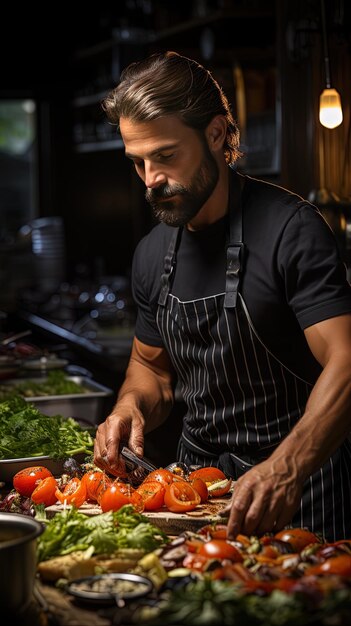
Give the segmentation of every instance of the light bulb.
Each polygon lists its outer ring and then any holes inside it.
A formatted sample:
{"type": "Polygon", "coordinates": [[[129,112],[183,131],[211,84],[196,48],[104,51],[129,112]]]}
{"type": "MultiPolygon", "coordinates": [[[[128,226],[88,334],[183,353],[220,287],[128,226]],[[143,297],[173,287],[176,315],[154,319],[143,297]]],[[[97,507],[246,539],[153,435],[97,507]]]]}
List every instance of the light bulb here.
{"type": "Polygon", "coordinates": [[[343,120],[343,114],[341,105],[341,101],[339,93],[333,88],[324,89],[320,96],[320,100],[319,117],[320,123],[327,128],[331,129],[335,128],[341,124],[343,120]]]}

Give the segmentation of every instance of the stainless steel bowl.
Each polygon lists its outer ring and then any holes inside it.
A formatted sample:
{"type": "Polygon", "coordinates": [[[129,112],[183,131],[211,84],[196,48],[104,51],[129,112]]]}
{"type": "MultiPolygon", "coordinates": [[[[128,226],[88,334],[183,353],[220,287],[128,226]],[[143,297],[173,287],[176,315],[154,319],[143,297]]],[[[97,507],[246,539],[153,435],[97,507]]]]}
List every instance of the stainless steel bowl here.
{"type": "Polygon", "coordinates": [[[44,528],[42,524],[33,518],[19,514],[0,512],[0,600],[1,612],[7,614],[18,614],[26,609],[32,600],[33,588],[35,579],[37,559],[36,550],[37,538],[42,533],[44,528]]]}

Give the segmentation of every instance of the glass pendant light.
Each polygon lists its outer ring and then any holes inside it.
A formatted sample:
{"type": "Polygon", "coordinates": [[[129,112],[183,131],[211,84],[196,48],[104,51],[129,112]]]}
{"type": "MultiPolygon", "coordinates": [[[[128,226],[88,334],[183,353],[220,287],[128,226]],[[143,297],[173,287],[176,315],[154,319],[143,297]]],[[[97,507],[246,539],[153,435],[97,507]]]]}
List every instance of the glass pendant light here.
{"type": "Polygon", "coordinates": [[[343,120],[343,115],[340,94],[331,86],[330,67],[326,29],[325,9],[324,0],[321,0],[321,15],[322,31],[323,47],[326,82],[326,87],[320,95],[319,112],[319,122],[325,127],[331,129],[335,128],[341,124],[343,120]]]}

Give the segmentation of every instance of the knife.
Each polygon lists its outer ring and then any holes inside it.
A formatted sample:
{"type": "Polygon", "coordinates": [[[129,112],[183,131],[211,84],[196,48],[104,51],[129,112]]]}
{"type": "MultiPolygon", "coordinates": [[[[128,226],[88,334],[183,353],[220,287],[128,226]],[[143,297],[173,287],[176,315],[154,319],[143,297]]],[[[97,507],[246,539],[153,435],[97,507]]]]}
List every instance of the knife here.
{"type": "Polygon", "coordinates": [[[139,457],[128,448],[124,446],[121,450],[120,454],[126,463],[127,467],[133,471],[136,467],[141,467],[145,469],[150,473],[158,468],[150,462],[144,457],[139,457]]]}

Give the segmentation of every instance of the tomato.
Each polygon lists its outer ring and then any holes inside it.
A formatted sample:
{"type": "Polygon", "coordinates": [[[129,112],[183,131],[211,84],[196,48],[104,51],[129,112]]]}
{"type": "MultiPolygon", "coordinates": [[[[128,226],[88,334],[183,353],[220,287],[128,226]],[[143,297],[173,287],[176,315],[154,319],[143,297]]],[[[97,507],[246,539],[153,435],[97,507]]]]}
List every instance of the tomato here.
{"type": "Polygon", "coordinates": [[[320,539],[312,532],[307,529],[303,528],[291,528],[280,531],[274,535],[274,539],[286,542],[290,544],[294,552],[298,553],[302,550],[308,545],[314,543],[320,543],[320,539]]]}
{"type": "Polygon", "coordinates": [[[213,482],[213,483],[208,484],[207,483],[209,496],[214,497],[219,497],[223,496],[228,493],[231,487],[232,481],[231,477],[228,479],[222,480],[213,482]]]}
{"type": "Polygon", "coordinates": [[[219,468],[208,466],[210,467],[205,467],[195,470],[189,474],[189,481],[199,478],[205,482],[208,489],[208,495],[212,497],[220,497],[224,495],[229,492],[232,482],[232,478],[227,478],[225,474],[219,468]]]}
{"type": "Polygon", "coordinates": [[[201,499],[198,493],[189,483],[177,481],[167,486],[165,491],[164,502],[167,508],[171,511],[177,513],[187,512],[192,510],[200,503],[201,499]]]}
{"type": "Polygon", "coordinates": [[[193,472],[189,473],[189,479],[200,478],[206,483],[210,483],[215,482],[220,480],[224,480],[227,478],[225,474],[220,469],[216,467],[209,466],[207,467],[203,467],[193,471],[193,472]]]}
{"type": "Polygon", "coordinates": [[[129,504],[133,505],[137,511],[142,512],[144,509],[143,497],[129,484],[117,480],[105,489],[100,498],[100,505],[103,512],[106,512],[110,510],[117,511],[123,506],[129,504]]]}
{"type": "Polygon", "coordinates": [[[226,559],[230,560],[234,562],[243,562],[243,557],[237,548],[225,540],[223,539],[214,539],[203,543],[199,550],[199,554],[208,558],[222,559],[226,559]]]}
{"type": "Polygon", "coordinates": [[[351,555],[345,554],[339,556],[333,557],[328,559],[322,563],[308,567],[305,571],[305,575],[335,575],[344,576],[348,577],[351,576],[351,555]]]}
{"type": "Polygon", "coordinates": [[[183,558],[182,567],[198,571],[203,571],[207,566],[210,560],[206,557],[197,553],[190,553],[183,558]]]}
{"type": "Polygon", "coordinates": [[[162,468],[154,470],[148,474],[148,476],[144,479],[143,484],[149,481],[158,481],[165,487],[170,484],[174,482],[174,480],[179,478],[169,470],[162,468]]]}
{"type": "Polygon", "coordinates": [[[75,478],[70,479],[64,487],[62,492],[58,487],[55,492],[56,497],[62,504],[66,504],[71,505],[78,508],[85,502],[86,498],[86,488],[85,483],[81,481],[78,477],[73,477],[75,478]]]}
{"type": "Polygon", "coordinates": [[[36,504],[43,504],[46,506],[50,506],[56,503],[57,499],[55,493],[58,486],[56,479],[52,476],[48,476],[40,481],[34,490],[31,495],[31,500],[36,504]]]}
{"type": "Polygon", "coordinates": [[[101,494],[111,483],[112,485],[112,481],[104,472],[97,470],[90,470],[84,474],[81,480],[85,484],[86,488],[86,500],[92,500],[98,502],[101,494]]]}
{"type": "MultiPolygon", "coordinates": [[[[227,526],[224,524],[217,523],[219,524],[208,524],[202,527],[198,530],[198,534],[206,536],[213,539],[227,539],[227,526]]],[[[249,544],[250,546],[250,541],[249,544]]]]}
{"type": "Polygon", "coordinates": [[[207,502],[208,498],[208,489],[206,483],[200,478],[190,479],[190,482],[191,485],[197,492],[200,495],[201,503],[206,502],[207,502]]]}
{"type": "Polygon", "coordinates": [[[150,480],[141,485],[135,490],[143,497],[144,507],[145,511],[151,511],[159,509],[164,505],[165,488],[162,483],[156,480],[150,480]]]}
{"type": "Polygon", "coordinates": [[[23,496],[30,497],[35,488],[39,482],[41,480],[47,477],[54,477],[50,470],[43,466],[33,466],[31,467],[25,468],[16,473],[13,478],[13,485],[16,490],[19,494],[23,496]]]}

